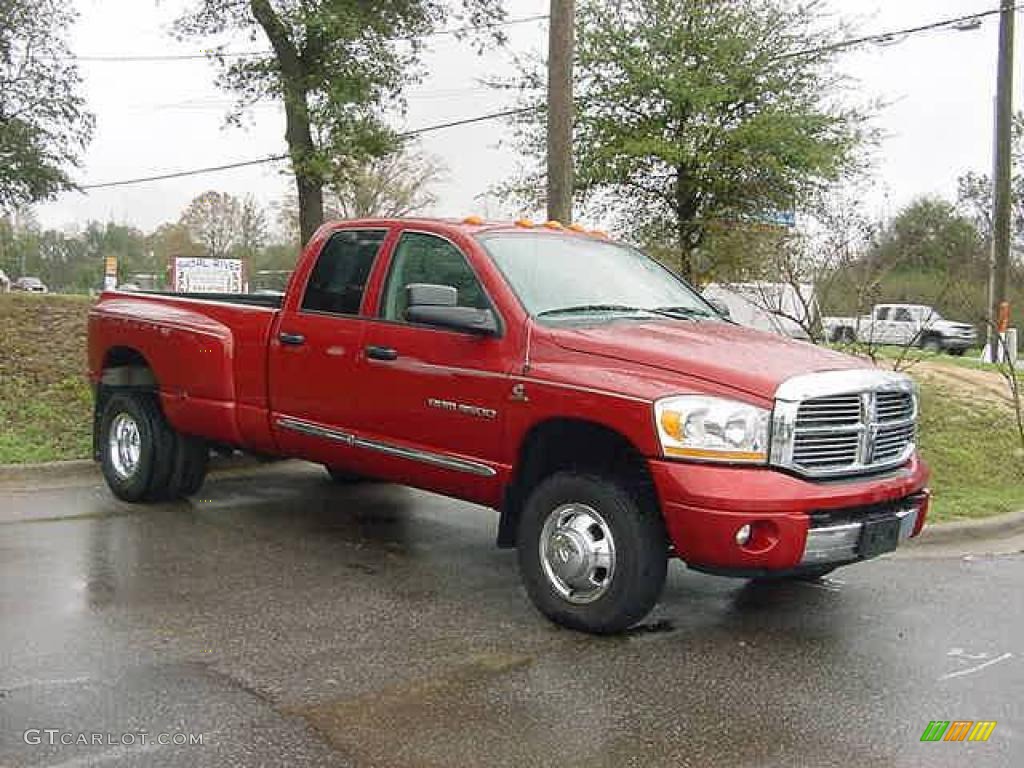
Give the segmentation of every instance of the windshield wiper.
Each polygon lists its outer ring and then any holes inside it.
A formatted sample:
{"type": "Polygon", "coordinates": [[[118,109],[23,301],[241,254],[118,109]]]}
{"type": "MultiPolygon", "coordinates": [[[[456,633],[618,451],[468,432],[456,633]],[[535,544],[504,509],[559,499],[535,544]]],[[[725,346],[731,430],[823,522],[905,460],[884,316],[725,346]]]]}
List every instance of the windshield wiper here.
{"type": "Polygon", "coordinates": [[[547,310],[538,313],[537,317],[544,317],[562,315],[590,313],[591,312],[625,312],[634,313],[649,312],[651,310],[623,305],[613,304],[587,304],[547,310]]]}
{"type": "Polygon", "coordinates": [[[662,307],[646,310],[646,311],[657,314],[672,317],[694,318],[697,317],[712,317],[711,313],[697,308],[680,306],[678,307],[662,307]]]}

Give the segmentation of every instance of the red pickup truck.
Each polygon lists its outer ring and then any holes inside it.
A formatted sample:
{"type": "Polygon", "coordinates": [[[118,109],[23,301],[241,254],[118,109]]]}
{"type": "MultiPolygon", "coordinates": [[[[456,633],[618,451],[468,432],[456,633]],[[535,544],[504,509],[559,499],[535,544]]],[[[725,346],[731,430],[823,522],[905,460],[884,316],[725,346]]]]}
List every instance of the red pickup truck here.
{"type": "Polygon", "coordinates": [[[416,486],[500,510],[497,545],[517,548],[521,575],[536,607],[562,625],[597,633],[619,632],[643,618],[659,598],[670,556],[698,569],[723,575],[818,578],[836,567],[887,552],[922,529],[929,506],[926,469],[915,448],[918,400],[911,380],[835,352],[734,325],[677,276],[635,250],[598,234],[558,225],[469,220],[363,220],[326,224],[306,247],[283,297],[105,292],[89,316],[89,371],[96,390],[95,453],[112,492],[127,501],[163,500],[195,493],[203,481],[210,445],[320,462],[339,483],[372,478],[416,486]]]}

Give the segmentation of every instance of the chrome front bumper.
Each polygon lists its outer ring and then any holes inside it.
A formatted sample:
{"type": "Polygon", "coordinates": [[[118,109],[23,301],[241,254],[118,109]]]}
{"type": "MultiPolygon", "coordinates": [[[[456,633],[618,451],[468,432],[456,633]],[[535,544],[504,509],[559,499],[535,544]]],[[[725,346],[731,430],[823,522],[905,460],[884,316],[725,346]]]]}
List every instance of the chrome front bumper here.
{"type": "MultiPolygon", "coordinates": [[[[808,530],[804,553],[800,562],[800,566],[826,564],[838,562],[847,562],[860,559],[859,546],[864,522],[857,521],[822,527],[813,527],[808,530]]],[[[899,543],[904,542],[912,536],[916,526],[919,510],[916,506],[908,506],[895,511],[895,515],[900,521],[899,543]]]]}

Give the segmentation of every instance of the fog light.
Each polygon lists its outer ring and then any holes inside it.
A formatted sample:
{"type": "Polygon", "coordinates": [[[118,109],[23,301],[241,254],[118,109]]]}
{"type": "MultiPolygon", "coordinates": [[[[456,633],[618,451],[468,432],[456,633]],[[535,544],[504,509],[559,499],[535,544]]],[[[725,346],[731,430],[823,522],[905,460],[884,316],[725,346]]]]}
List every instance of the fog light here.
{"type": "Polygon", "coordinates": [[[737,532],[735,538],[737,544],[742,547],[747,545],[751,539],[752,533],[751,525],[748,524],[741,527],[737,532]]]}

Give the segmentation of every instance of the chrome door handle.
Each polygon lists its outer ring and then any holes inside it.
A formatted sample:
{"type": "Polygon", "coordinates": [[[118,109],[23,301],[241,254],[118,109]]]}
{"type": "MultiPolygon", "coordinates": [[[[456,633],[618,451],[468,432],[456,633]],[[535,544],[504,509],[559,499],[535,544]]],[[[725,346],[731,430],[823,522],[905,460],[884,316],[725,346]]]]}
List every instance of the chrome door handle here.
{"type": "Polygon", "coordinates": [[[372,345],[366,347],[364,351],[368,359],[383,361],[393,361],[398,359],[399,355],[397,350],[393,348],[372,345]]]}
{"type": "Polygon", "coordinates": [[[305,336],[301,334],[282,332],[279,335],[279,340],[283,345],[299,346],[305,343],[305,336]]]}

